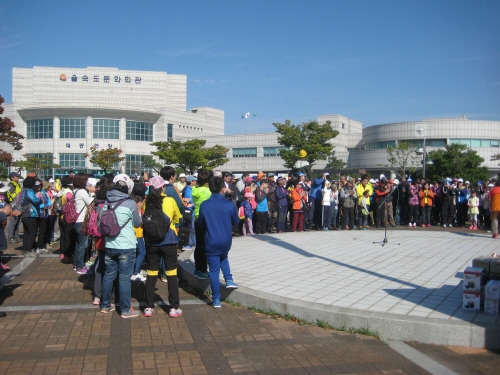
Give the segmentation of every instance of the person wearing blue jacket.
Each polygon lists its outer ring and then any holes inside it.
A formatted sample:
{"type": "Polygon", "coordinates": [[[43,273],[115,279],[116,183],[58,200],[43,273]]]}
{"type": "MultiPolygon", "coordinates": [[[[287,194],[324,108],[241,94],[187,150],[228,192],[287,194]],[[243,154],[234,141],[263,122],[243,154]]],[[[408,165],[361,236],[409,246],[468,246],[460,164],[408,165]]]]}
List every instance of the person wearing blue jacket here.
{"type": "Polygon", "coordinates": [[[255,212],[255,227],[254,234],[265,234],[267,225],[268,217],[268,201],[267,197],[268,191],[268,184],[267,180],[262,180],[257,184],[257,188],[254,192],[257,205],[255,212]]]}
{"type": "Polygon", "coordinates": [[[37,235],[38,225],[38,220],[40,213],[40,207],[42,200],[38,198],[34,190],[36,182],[36,178],[27,176],[23,183],[23,190],[18,194],[22,194],[21,198],[22,200],[22,209],[21,216],[24,229],[23,244],[23,255],[26,257],[36,257],[40,254],[35,247],[35,239],[37,235]]]}
{"type": "Polygon", "coordinates": [[[114,187],[106,195],[106,200],[103,207],[104,212],[110,207],[115,207],[120,201],[122,202],[115,210],[116,219],[121,228],[120,233],[116,236],[105,236],[105,272],[102,283],[102,298],[101,313],[108,313],[116,309],[111,303],[111,294],[114,282],[118,272],[119,280],[119,291],[121,315],[122,319],[140,316],[138,312],[131,309],[131,277],[135,261],[137,239],[133,227],[138,228],[142,222],[142,218],[139,209],[142,205],[141,201],[137,203],[130,197],[134,184],[130,177],[124,174],[119,174],[113,178],[114,187]]]}
{"type": "Polygon", "coordinates": [[[232,244],[232,226],[237,225],[239,221],[238,213],[234,204],[224,198],[222,192],[225,187],[222,177],[212,177],[209,182],[209,187],[212,194],[210,198],[203,202],[200,207],[198,222],[200,229],[204,231],[204,237],[206,254],[209,266],[209,276],[212,293],[213,308],[221,308],[220,293],[220,285],[219,274],[222,271],[226,284],[226,289],[236,289],[238,286],[233,280],[230,270],[228,254],[232,244]]]}
{"type": "Polygon", "coordinates": [[[310,206],[309,210],[309,222],[316,227],[317,231],[318,230],[322,229],[322,200],[323,196],[322,191],[324,181],[327,179],[327,173],[323,173],[322,177],[313,179],[310,192],[309,193],[310,206]]]}
{"type": "Polygon", "coordinates": [[[469,196],[469,192],[463,183],[463,179],[459,178],[458,181],[456,191],[456,206],[457,226],[464,228],[467,218],[467,212],[468,206],[467,204],[469,196]]]}

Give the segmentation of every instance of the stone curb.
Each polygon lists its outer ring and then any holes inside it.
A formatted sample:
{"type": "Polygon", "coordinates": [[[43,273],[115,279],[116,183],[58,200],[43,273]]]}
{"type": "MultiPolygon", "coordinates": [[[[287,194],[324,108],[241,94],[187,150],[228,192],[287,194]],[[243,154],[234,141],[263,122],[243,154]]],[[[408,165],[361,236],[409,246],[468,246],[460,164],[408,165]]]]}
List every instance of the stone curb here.
{"type": "MultiPolygon", "coordinates": [[[[284,316],[288,314],[310,322],[322,321],[334,327],[345,329],[351,328],[364,329],[380,334],[385,340],[414,341],[429,344],[483,348],[495,350],[500,349],[500,325],[489,323],[475,324],[459,320],[445,321],[435,318],[412,317],[386,313],[377,313],[296,300],[239,286],[240,288],[228,290],[221,288],[221,294],[222,300],[229,299],[246,307],[253,307],[263,310],[272,310],[284,316]]],[[[178,276],[192,287],[205,293],[210,289],[209,280],[200,280],[194,276],[194,265],[190,258],[192,251],[185,251],[178,257],[178,276]]],[[[222,280],[221,285],[225,286],[222,280]]]]}

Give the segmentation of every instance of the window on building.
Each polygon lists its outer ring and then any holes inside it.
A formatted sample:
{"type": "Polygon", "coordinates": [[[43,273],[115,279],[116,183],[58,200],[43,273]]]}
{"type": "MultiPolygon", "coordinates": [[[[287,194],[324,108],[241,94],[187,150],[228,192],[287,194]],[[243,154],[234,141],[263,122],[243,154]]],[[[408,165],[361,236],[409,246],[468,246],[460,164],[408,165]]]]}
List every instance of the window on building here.
{"type": "Polygon", "coordinates": [[[143,172],[147,172],[152,175],[153,171],[151,168],[146,168],[142,165],[142,161],[143,159],[146,155],[125,154],[125,173],[128,174],[134,173],[138,175],[142,173],[143,172]]]}
{"type": "Polygon", "coordinates": [[[86,119],[60,119],[60,138],[86,138],[86,119]]]}
{"type": "Polygon", "coordinates": [[[59,164],[64,168],[85,168],[85,155],[83,154],[71,153],[60,153],[59,156],[59,164]]]}
{"type": "Polygon", "coordinates": [[[366,150],[375,149],[386,149],[389,147],[394,147],[395,145],[395,141],[384,141],[382,142],[374,142],[366,144],[365,147],[366,150]]]}
{"type": "Polygon", "coordinates": [[[289,149],[286,147],[282,146],[278,146],[276,147],[264,147],[263,149],[264,157],[273,157],[280,156],[280,150],[283,149],[289,149]]]}
{"type": "Polygon", "coordinates": [[[444,139],[428,139],[430,140],[426,140],[426,147],[427,145],[430,147],[445,147],[446,145],[446,140],[444,139]]]}
{"type": "Polygon", "coordinates": [[[153,140],[153,124],[133,121],[126,121],[126,139],[129,140],[143,141],[152,142],[153,140]]]}
{"type": "Polygon", "coordinates": [[[499,140],[491,140],[491,147],[499,147],[499,140]]]}
{"type": "Polygon", "coordinates": [[[53,138],[53,119],[39,119],[35,120],[27,120],[27,139],[42,139],[53,138]]]}
{"type": "Polygon", "coordinates": [[[345,124],[343,123],[341,125],[343,130],[344,128],[345,130],[345,124]]]}
{"type": "Polygon", "coordinates": [[[99,119],[93,119],[93,138],[98,139],[119,139],[119,120],[99,119]]]}
{"type": "Polygon", "coordinates": [[[450,144],[461,144],[465,145],[469,147],[473,147],[477,148],[480,147],[484,148],[484,147],[488,148],[493,147],[499,147],[499,140],[485,139],[450,139],[450,144]]]}
{"type": "Polygon", "coordinates": [[[167,139],[168,141],[173,140],[173,124],[168,124],[167,127],[167,139]]]}
{"type": "Polygon", "coordinates": [[[233,158],[252,157],[257,157],[257,148],[232,148],[233,158]]]}
{"type": "Polygon", "coordinates": [[[481,147],[481,140],[479,139],[471,139],[471,147],[481,147]]]}

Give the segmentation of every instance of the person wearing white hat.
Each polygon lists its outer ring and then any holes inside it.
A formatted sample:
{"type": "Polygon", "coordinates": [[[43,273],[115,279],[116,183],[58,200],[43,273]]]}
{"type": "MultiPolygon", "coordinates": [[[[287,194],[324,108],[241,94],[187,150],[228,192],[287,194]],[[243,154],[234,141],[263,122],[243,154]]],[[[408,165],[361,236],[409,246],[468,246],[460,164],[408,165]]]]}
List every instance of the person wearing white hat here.
{"type": "Polygon", "coordinates": [[[187,177],[185,173],[180,173],[178,177],[179,179],[179,181],[175,183],[174,184],[174,185],[178,190],[182,195],[182,192],[186,186],[187,185],[186,180],[187,177]]]}
{"type": "Polygon", "coordinates": [[[130,177],[124,174],[119,174],[113,178],[114,187],[106,195],[106,200],[103,207],[104,213],[109,209],[113,209],[118,223],[121,229],[119,235],[114,237],[108,236],[105,237],[106,248],[105,253],[106,267],[102,285],[101,313],[108,313],[114,310],[114,306],[111,305],[111,294],[114,282],[118,272],[119,282],[119,291],[121,315],[122,318],[129,318],[139,316],[139,312],[135,311],[130,308],[131,288],[131,278],[135,261],[137,239],[133,227],[137,228],[142,224],[142,220],[139,209],[143,202],[136,203],[130,196],[133,190],[134,184],[130,177]]]}

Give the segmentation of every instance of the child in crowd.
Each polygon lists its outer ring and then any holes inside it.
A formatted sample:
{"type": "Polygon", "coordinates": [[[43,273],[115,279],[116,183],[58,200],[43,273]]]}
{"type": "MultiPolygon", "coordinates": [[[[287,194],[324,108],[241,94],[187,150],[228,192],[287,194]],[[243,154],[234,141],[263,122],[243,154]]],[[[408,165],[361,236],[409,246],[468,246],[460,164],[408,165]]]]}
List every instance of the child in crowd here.
{"type": "Polygon", "coordinates": [[[242,228],[243,234],[245,236],[246,236],[248,231],[249,236],[250,235],[254,235],[253,228],[252,219],[253,221],[253,211],[251,203],[252,197],[253,199],[253,194],[249,192],[248,192],[244,194],[245,201],[244,199],[241,203],[241,204],[244,208],[244,215],[245,213],[244,224],[242,228]]]}
{"type": "Polygon", "coordinates": [[[478,229],[477,222],[477,216],[479,212],[479,198],[475,195],[477,195],[476,190],[472,190],[471,195],[468,199],[468,212],[470,219],[470,229],[472,230],[476,230],[478,229]]]}

